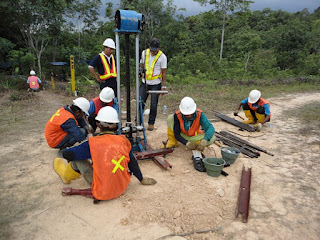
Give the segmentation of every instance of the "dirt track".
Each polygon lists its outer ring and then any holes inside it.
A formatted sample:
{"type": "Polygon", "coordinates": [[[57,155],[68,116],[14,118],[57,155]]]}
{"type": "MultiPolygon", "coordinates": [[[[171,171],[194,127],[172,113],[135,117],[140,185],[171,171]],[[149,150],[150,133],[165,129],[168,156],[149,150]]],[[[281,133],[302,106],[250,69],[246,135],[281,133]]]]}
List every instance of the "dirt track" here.
{"type": "MultiPolygon", "coordinates": [[[[46,91],[37,93],[38,103],[21,109],[22,118],[18,113],[12,113],[20,123],[5,136],[1,136],[0,170],[1,182],[1,230],[3,239],[140,239],[153,240],[169,234],[211,229],[213,232],[184,236],[188,239],[320,239],[319,174],[320,141],[319,132],[304,137],[298,134],[298,130],[303,125],[297,119],[282,115],[284,108],[305,104],[314,101],[320,101],[320,93],[306,94],[296,97],[288,95],[282,98],[270,99],[272,115],[272,127],[265,126],[262,133],[239,132],[237,128],[224,122],[214,123],[216,131],[231,130],[248,137],[243,138],[274,153],[274,157],[264,154],[256,160],[241,155],[231,167],[224,169],[230,176],[214,178],[193,169],[190,152],[181,145],[165,158],[174,166],[171,170],[163,171],[150,160],[139,161],[143,175],[155,178],[158,183],[154,186],[143,186],[133,177],[129,187],[124,195],[117,199],[94,205],[91,200],[80,196],[65,197],[61,196],[61,189],[65,186],[54,171],[51,164],[58,153],[47,146],[43,133],[46,122],[53,113],[64,104],[69,104],[72,98],[65,98],[46,91]],[[252,168],[252,179],[249,222],[245,224],[235,217],[242,165],[252,168]]],[[[154,148],[160,147],[161,141],[166,139],[166,126],[165,117],[159,114],[156,124],[157,129],[152,132],[147,132],[148,142],[154,148]]],[[[84,178],[80,178],[69,185],[74,188],[87,188],[84,178]]],[[[220,157],[219,148],[215,145],[205,150],[205,156],[214,156],[213,147],[220,157]]],[[[184,239],[180,237],[169,237],[165,239],[184,239]]],[[[2,107],[7,99],[1,98],[2,107]]]]}

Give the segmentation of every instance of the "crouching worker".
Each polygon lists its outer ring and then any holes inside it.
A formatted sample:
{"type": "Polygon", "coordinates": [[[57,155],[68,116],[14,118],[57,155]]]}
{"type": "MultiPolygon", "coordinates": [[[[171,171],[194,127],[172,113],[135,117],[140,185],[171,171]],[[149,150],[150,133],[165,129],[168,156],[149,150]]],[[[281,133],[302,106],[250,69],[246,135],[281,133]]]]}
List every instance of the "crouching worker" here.
{"type": "Polygon", "coordinates": [[[101,108],[106,106],[110,106],[117,110],[118,110],[118,108],[115,99],[115,94],[113,89],[109,87],[104,87],[101,91],[98,97],[95,98],[90,101],[90,107],[88,113],[89,113],[89,117],[88,120],[93,130],[92,129],[93,134],[95,132],[97,127],[95,118],[97,115],[97,114],[101,108]]]}
{"type": "Polygon", "coordinates": [[[68,184],[72,180],[77,179],[81,173],[91,188],[91,192],[94,198],[98,200],[107,200],[116,198],[125,192],[130,182],[130,173],[136,176],[142,185],[153,185],[157,182],[152,178],[144,178],[141,172],[137,161],[133,155],[131,149],[131,144],[127,138],[123,135],[115,135],[114,132],[118,127],[118,112],[113,108],[108,106],[101,109],[96,117],[97,125],[101,130],[98,136],[91,137],[80,145],[67,149],[63,151],[63,157],[69,161],[66,167],[61,158],[54,159],[54,168],[64,182],[68,184]],[[92,158],[92,163],[87,159],[92,158]]]}
{"type": "Polygon", "coordinates": [[[169,115],[167,119],[168,129],[168,141],[166,145],[167,148],[178,147],[178,142],[179,142],[187,146],[188,149],[192,150],[193,154],[193,160],[195,169],[202,172],[206,171],[203,164],[202,159],[202,155],[199,156],[199,152],[203,152],[206,146],[211,145],[215,140],[215,135],[214,137],[215,130],[213,126],[206,116],[201,110],[196,107],[196,104],[192,98],[188,97],[184,97],[181,101],[179,109],[175,114],[169,115]]]}
{"type": "Polygon", "coordinates": [[[51,148],[63,149],[67,147],[73,146],[76,142],[80,142],[86,139],[86,135],[90,133],[89,128],[83,116],[88,113],[89,108],[90,104],[88,100],[82,97],[73,100],[73,104],[70,106],[67,105],[57,110],[56,112],[48,121],[45,128],[45,137],[48,144],[51,148]]]}
{"type": "Polygon", "coordinates": [[[261,97],[261,92],[257,90],[253,90],[249,93],[249,97],[246,98],[238,104],[235,112],[234,113],[235,116],[237,116],[240,108],[242,107],[246,117],[248,120],[243,121],[243,123],[248,124],[249,124],[253,123],[256,128],[257,131],[261,131],[262,125],[265,123],[270,121],[271,117],[270,107],[270,103],[266,100],[262,98],[261,97]]]}

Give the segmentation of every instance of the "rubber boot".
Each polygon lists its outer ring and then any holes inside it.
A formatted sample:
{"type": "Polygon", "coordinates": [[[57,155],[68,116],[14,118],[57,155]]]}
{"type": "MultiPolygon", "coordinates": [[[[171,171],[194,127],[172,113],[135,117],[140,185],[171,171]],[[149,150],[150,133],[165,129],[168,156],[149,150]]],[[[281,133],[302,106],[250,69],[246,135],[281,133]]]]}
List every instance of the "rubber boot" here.
{"type": "Polygon", "coordinates": [[[56,158],[54,161],[54,168],[56,172],[60,177],[62,181],[66,184],[70,184],[71,181],[76,179],[80,177],[82,175],[73,170],[73,169],[70,162],[66,165],[64,164],[63,159],[59,158],[56,158]]]}
{"type": "Polygon", "coordinates": [[[262,123],[265,118],[265,114],[262,114],[256,113],[257,122],[260,123],[262,123]]]}
{"type": "Polygon", "coordinates": [[[255,123],[254,117],[252,115],[250,110],[244,110],[245,116],[246,116],[248,120],[242,121],[242,123],[249,124],[251,123],[255,123]]]}
{"type": "MultiPolygon", "coordinates": [[[[178,143],[176,139],[175,138],[173,130],[168,127],[167,132],[169,141],[168,139],[168,141],[166,145],[166,148],[171,148],[178,147],[178,143]]],[[[161,148],[164,148],[164,145],[162,145],[161,148]]]]}

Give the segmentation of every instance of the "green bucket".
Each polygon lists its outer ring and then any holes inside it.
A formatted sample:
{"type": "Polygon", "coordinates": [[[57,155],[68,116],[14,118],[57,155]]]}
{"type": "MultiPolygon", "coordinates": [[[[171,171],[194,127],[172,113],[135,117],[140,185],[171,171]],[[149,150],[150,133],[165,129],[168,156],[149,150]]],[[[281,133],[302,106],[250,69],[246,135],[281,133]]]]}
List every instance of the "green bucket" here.
{"type": "Polygon", "coordinates": [[[223,168],[226,162],[223,159],[219,158],[205,158],[202,160],[206,169],[207,174],[210,176],[214,177],[218,177],[220,175],[223,168]]]}
{"type": "Polygon", "coordinates": [[[233,164],[238,157],[240,153],[240,150],[236,148],[232,147],[222,147],[220,148],[221,150],[221,154],[223,159],[231,164],[233,164]]]}

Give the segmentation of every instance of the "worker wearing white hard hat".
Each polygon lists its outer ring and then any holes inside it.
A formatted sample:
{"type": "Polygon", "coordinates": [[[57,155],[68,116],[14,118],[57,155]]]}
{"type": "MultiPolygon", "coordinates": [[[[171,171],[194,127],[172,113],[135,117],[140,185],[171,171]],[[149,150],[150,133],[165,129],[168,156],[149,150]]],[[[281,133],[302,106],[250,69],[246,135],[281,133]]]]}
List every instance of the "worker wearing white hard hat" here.
{"type": "Polygon", "coordinates": [[[143,177],[137,161],[133,155],[130,141],[123,135],[115,135],[114,132],[118,127],[119,120],[117,111],[111,107],[107,106],[100,109],[96,117],[97,123],[101,133],[97,136],[91,137],[86,141],[77,146],[64,150],[62,156],[70,162],[66,166],[62,158],[55,158],[54,165],[55,169],[63,181],[68,184],[82,175],[85,179],[91,188],[92,197],[98,200],[107,200],[117,198],[126,191],[131,179],[131,173],[144,185],[153,185],[157,182],[152,178],[143,177]],[[86,159],[92,159],[92,163],[89,161],[86,159]]]}
{"type": "Polygon", "coordinates": [[[94,133],[95,132],[97,128],[96,119],[95,119],[98,113],[101,108],[106,106],[110,106],[117,110],[118,112],[118,107],[114,91],[111,87],[106,87],[101,90],[99,97],[93,98],[90,102],[90,107],[88,113],[89,113],[89,117],[88,119],[89,123],[92,128],[92,132],[94,133]]]}
{"type": "Polygon", "coordinates": [[[117,83],[116,79],[117,75],[116,67],[116,63],[115,59],[113,55],[113,52],[116,48],[115,43],[112,38],[108,38],[104,40],[103,45],[104,48],[102,52],[95,56],[89,65],[89,70],[92,75],[99,84],[101,90],[105,87],[109,87],[113,89],[116,96],[117,94],[117,83]],[[97,68],[98,75],[96,72],[95,68],[97,68]]]}
{"type": "MultiPolygon", "coordinates": [[[[166,145],[167,148],[177,147],[179,142],[187,146],[188,149],[203,152],[206,146],[212,144],[215,140],[215,135],[214,137],[215,130],[213,126],[206,116],[197,106],[193,99],[189,97],[184,97],[181,101],[179,106],[179,110],[174,114],[169,115],[167,119],[168,127],[168,141],[166,145]]],[[[194,162],[194,166],[196,170],[201,171],[205,171],[202,161],[197,161],[193,158],[194,162]]]]}
{"type": "Polygon", "coordinates": [[[31,91],[38,92],[40,90],[40,86],[41,82],[40,78],[36,76],[36,74],[34,70],[31,70],[30,73],[30,75],[27,80],[28,87],[29,85],[28,91],[33,90],[31,91]]]}
{"type": "Polygon", "coordinates": [[[269,101],[268,101],[263,98],[261,98],[261,93],[260,91],[255,89],[250,92],[248,97],[243,100],[238,104],[235,113],[234,111],[234,116],[238,116],[238,113],[242,105],[242,107],[244,112],[247,119],[243,121],[243,123],[248,124],[253,124],[257,131],[261,131],[262,125],[267,122],[271,119],[270,105],[269,101]]]}
{"type": "Polygon", "coordinates": [[[48,144],[51,148],[56,148],[61,149],[72,146],[77,142],[80,142],[86,139],[86,135],[91,133],[87,124],[84,118],[84,114],[88,114],[88,112],[90,105],[89,101],[86,98],[80,97],[74,100],[72,106],[66,105],[59,109],[51,116],[46,125],[45,130],[45,137],[48,144]]]}

